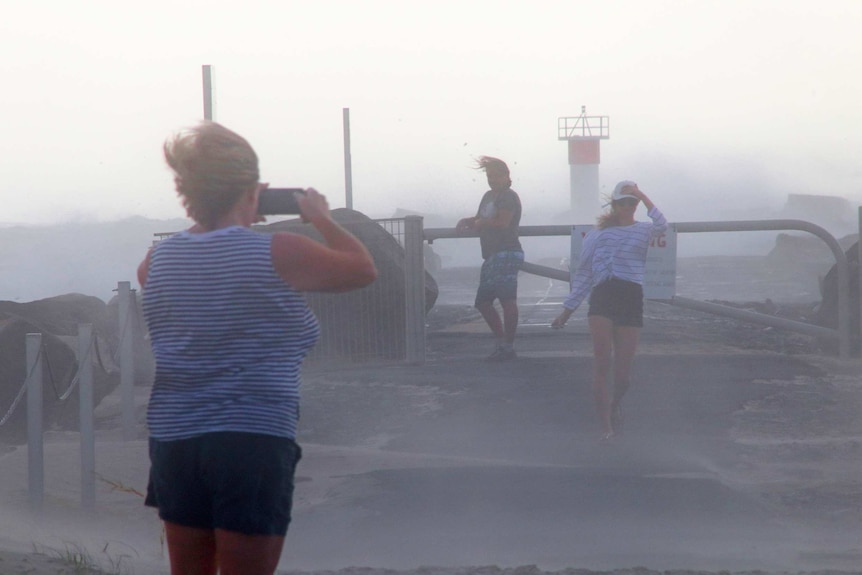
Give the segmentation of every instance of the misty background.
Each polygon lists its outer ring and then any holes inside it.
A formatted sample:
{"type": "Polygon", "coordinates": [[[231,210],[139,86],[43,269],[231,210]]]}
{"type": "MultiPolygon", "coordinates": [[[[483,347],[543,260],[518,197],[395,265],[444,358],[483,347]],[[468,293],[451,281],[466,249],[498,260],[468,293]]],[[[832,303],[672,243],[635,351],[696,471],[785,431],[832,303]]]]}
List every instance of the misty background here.
{"type": "MultiPolygon", "coordinates": [[[[523,225],[591,222],[571,220],[566,142],[557,141],[557,118],[581,114],[610,116],[610,139],[601,143],[600,188],[608,192],[619,179],[635,179],[672,221],[795,217],[823,225],[838,237],[856,230],[856,206],[862,203],[860,76],[855,73],[862,51],[855,24],[862,20],[862,3],[851,0],[801,1],[553,1],[541,2],[251,1],[244,3],[155,0],[144,5],[93,1],[4,2],[0,25],[0,126],[0,199],[0,299],[26,301],[74,291],[108,299],[118,280],[135,282],[134,271],[156,232],[176,231],[188,225],[160,151],[165,137],[203,117],[201,65],[213,66],[215,119],[248,138],[260,157],[262,178],[275,186],[313,186],[326,194],[333,208],[344,207],[343,107],[350,109],[354,208],[374,218],[420,212],[427,227],[453,226],[458,218],[473,214],[487,183],[473,165],[477,155],[495,155],[507,161],[524,206],[523,225]],[[840,201],[822,214],[789,205],[790,196],[830,196],[840,201]]],[[[693,234],[679,238],[680,256],[739,251],[769,252],[774,234],[693,234]]],[[[434,243],[445,265],[479,264],[476,239],[434,243]]],[[[566,238],[527,240],[528,260],[568,256],[566,238]]]]}

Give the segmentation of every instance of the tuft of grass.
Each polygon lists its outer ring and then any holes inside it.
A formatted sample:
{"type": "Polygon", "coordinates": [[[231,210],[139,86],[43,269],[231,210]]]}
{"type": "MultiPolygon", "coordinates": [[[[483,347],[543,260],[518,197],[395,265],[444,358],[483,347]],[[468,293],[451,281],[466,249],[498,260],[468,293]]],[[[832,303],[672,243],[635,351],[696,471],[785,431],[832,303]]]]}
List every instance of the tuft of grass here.
{"type": "Polygon", "coordinates": [[[120,482],[109,479],[99,474],[96,474],[97,479],[109,485],[113,491],[118,491],[133,494],[143,498],[145,497],[144,493],[143,493],[136,489],[125,485],[120,482]]]}
{"type": "MultiPolygon", "coordinates": [[[[132,547],[124,543],[115,543],[114,547],[121,545],[124,549],[116,553],[108,552],[112,542],[107,542],[101,551],[106,557],[111,570],[110,574],[122,575],[127,572],[126,566],[124,562],[133,557],[129,552],[133,553],[135,557],[139,557],[138,552],[132,547]]],[[[131,574],[131,569],[127,571],[131,574]]]]}
{"type": "Polygon", "coordinates": [[[71,568],[76,575],[103,575],[103,571],[95,562],[91,554],[83,545],[77,544],[66,543],[62,550],[48,547],[40,546],[34,544],[34,552],[38,554],[56,558],[66,566],[71,568]]]}
{"type": "MultiPolygon", "coordinates": [[[[132,487],[126,486],[121,482],[109,479],[99,474],[96,474],[97,479],[110,486],[113,491],[118,491],[135,495],[144,498],[146,497],[144,493],[132,487]]],[[[164,525],[162,525],[160,536],[160,545],[163,555],[164,553],[166,543],[164,525]]]]}
{"type": "Polygon", "coordinates": [[[109,550],[112,542],[107,542],[101,551],[107,564],[107,570],[95,559],[86,547],[78,543],[65,543],[63,550],[46,547],[41,547],[34,544],[34,552],[38,554],[56,558],[72,571],[76,575],[124,575],[132,573],[126,564],[127,560],[132,557],[129,550],[137,557],[137,551],[125,544],[126,550],[116,554],[109,550]]]}

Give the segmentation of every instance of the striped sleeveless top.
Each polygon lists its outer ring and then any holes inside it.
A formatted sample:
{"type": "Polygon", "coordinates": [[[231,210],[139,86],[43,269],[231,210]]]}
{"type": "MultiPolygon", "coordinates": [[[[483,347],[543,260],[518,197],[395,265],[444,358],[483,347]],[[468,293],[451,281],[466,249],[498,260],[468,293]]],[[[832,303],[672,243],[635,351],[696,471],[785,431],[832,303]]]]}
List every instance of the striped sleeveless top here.
{"type": "Polygon", "coordinates": [[[142,291],[142,306],[156,363],[155,378],[146,415],[151,437],[158,440],[177,440],[217,431],[251,432],[295,439],[299,414],[300,372],[303,359],[319,338],[319,326],[303,295],[284,282],[273,268],[270,248],[272,237],[237,225],[205,233],[181,232],[156,244],[151,251],[146,283],[142,291]]]}

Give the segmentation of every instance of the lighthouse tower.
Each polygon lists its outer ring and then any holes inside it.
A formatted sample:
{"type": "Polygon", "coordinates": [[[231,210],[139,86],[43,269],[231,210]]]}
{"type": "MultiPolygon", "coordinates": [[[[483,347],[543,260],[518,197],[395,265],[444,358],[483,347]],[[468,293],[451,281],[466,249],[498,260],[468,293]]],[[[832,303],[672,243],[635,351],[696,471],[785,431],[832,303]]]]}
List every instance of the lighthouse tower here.
{"type": "Polygon", "coordinates": [[[600,141],[609,139],[609,116],[587,116],[585,106],[581,106],[581,116],[558,118],[558,140],[568,140],[568,161],[570,168],[570,208],[573,216],[578,219],[592,220],[601,208],[601,201],[599,187],[598,167],[600,162],[600,141]]]}

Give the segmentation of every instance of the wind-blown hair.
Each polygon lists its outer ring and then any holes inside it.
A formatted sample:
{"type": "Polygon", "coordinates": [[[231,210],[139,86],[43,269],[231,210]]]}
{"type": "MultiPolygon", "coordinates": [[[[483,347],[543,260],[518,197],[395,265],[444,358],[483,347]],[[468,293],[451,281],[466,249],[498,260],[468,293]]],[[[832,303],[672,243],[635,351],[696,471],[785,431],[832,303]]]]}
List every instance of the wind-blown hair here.
{"type": "Polygon", "coordinates": [[[619,217],[619,213],[617,210],[617,201],[610,201],[608,210],[598,216],[596,226],[599,229],[603,229],[620,225],[619,217]]]}
{"type": "Polygon", "coordinates": [[[477,166],[475,168],[484,170],[487,174],[489,170],[494,171],[501,171],[508,175],[510,174],[509,169],[506,163],[498,158],[487,156],[481,156],[476,160],[477,166]]]}
{"type": "Polygon", "coordinates": [[[251,146],[244,138],[215,122],[206,121],[181,131],[164,143],[163,150],[166,161],[174,173],[174,180],[177,192],[190,217],[205,228],[212,228],[221,216],[229,212],[243,194],[257,185],[259,180],[258,158],[251,146]]]}

